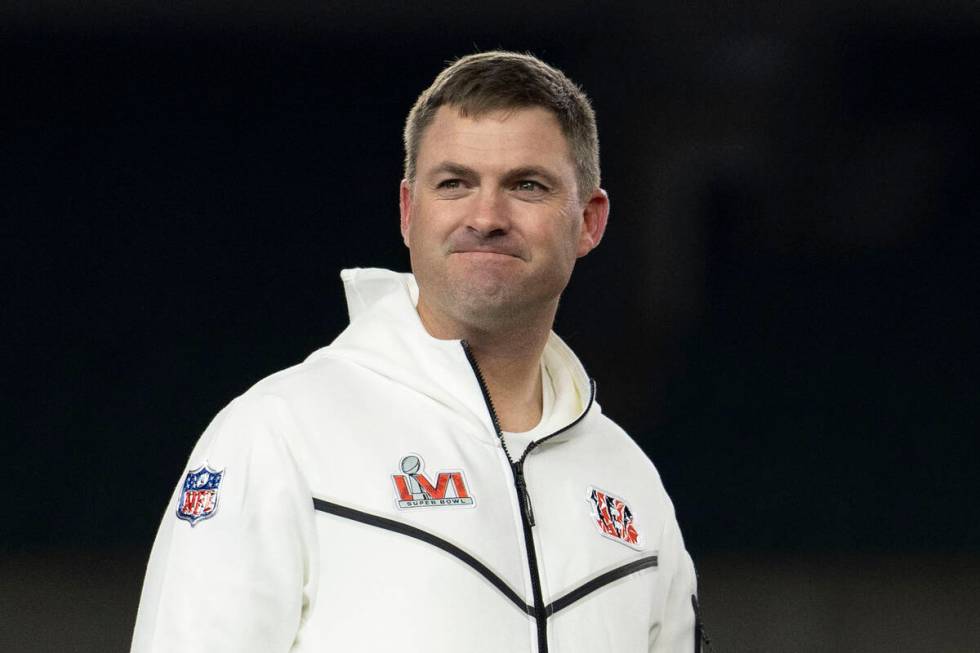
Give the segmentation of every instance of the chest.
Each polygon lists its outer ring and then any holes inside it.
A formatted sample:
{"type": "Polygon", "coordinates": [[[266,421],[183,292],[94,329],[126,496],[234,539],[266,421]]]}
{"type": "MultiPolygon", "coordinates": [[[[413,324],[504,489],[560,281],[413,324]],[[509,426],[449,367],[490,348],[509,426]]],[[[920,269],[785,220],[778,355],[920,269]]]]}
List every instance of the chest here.
{"type": "Polygon", "coordinates": [[[315,498],[319,580],[300,641],[350,646],[355,632],[363,649],[438,650],[533,650],[544,636],[552,650],[605,650],[613,644],[631,650],[645,642],[665,584],[658,572],[658,540],[667,514],[652,489],[643,462],[606,432],[600,420],[586,419],[561,441],[534,449],[520,465],[523,489],[514,466],[495,436],[482,430],[482,424],[426,399],[395,394],[373,408],[357,398],[301,418],[302,432],[293,442],[315,498]]]}

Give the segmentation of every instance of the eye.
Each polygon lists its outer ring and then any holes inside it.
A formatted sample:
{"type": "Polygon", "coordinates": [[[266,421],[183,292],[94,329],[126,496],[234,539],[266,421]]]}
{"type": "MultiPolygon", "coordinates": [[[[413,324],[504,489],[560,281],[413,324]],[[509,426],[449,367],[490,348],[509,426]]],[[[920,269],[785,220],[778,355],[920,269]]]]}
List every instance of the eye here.
{"type": "Polygon", "coordinates": [[[543,192],[548,190],[544,185],[539,182],[532,180],[520,180],[515,185],[515,189],[519,191],[537,193],[543,192]]]}
{"type": "Polygon", "coordinates": [[[455,190],[461,188],[462,184],[461,180],[456,178],[444,180],[438,183],[437,188],[442,189],[451,190],[455,190]]]}

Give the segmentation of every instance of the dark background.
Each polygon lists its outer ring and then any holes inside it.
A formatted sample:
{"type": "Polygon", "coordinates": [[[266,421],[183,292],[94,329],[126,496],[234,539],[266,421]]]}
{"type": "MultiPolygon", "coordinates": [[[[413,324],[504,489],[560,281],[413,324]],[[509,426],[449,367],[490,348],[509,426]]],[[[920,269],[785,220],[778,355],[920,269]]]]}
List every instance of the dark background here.
{"type": "Polygon", "coordinates": [[[0,615],[0,649],[15,650],[123,650],[127,645],[149,546],[187,454],[212,415],[251,384],[329,342],[347,322],[338,270],[355,265],[408,269],[396,222],[402,121],[415,98],[451,57],[498,47],[532,52],[564,70],[590,94],[598,115],[605,187],[612,197],[612,219],[602,247],[581,262],[560,310],[557,328],[597,379],[602,408],[634,436],[659,466],[701,573],[702,595],[719,650],[941,650],[979,638],[980,535],[975,486],[980,385],[976,248],[980,242],[980,133],[980,14],[975,3],[877,2],[853,3],[498,3],[492,8],[429,1],[398,6],[301,3],[237,6],[230,3],[13,3],[0,9],[2,310],[3,508],[0,530],[0,615]]]}

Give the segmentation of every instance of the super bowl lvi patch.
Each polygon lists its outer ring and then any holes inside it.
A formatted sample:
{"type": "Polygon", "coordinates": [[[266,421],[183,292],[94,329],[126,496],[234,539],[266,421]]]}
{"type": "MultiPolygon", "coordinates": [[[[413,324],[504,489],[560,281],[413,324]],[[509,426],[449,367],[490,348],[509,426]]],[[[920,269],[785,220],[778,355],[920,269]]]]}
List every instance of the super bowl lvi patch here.
{"type": "Polygon", "coordinates": [[[601,535],[605,537],[636,549],[641,549],[640,536],[634,517],[633,512],[624,500],[603,490],[590,486],[587,490],[587,500],[590,506],[593,522],[601,535]]]}
{"type": "Polygon", "coordinates": [[[217,470],[210,468],[206,463],[188,473],[183,484],[183,489],[179,497],[177,508],[177,517],[188,522],[193,526],[197,523],[214,515],[218,505],[218,495],[224,470],[217,470]]]}
{"type": "Polygon", "coordinates": [[[410,453],[402,458],[399,464],[401,474],[392,475],[396,493],[396,504],[399,510],[424,507],[474,507],[474,500],[469,491],[462,470],[440,470],[434,483],[424,471],[424,460],[417,454],[410,453]]]}

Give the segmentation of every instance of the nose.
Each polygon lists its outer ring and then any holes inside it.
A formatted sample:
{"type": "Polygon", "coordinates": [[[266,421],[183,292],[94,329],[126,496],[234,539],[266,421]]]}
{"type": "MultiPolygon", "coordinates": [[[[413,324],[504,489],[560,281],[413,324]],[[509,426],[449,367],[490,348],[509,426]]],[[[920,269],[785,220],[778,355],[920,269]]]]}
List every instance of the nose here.
{"type": "Polygon", "coordinates": [[[511,225],[510,209],[508,203],[502,193],[490,188],[482,188],[479,193],[474,195],[474,204],[467,216],[466,225],[468,229],[484,238],[506,234],[509,230],[511,225]]]}

